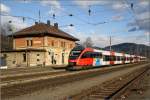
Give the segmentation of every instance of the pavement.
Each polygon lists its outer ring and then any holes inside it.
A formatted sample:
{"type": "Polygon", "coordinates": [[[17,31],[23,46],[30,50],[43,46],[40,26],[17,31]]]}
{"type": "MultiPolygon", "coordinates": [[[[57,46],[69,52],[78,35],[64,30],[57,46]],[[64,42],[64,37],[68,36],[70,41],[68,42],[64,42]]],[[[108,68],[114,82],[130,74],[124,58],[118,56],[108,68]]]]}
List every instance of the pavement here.
{"type": "Polygon", "coordinates": [[[63,65],[52,65],[42,66],[44,65],[38,66],[22,66],[16,67],[12,67],[2,66],[5,67],[0,69],[1,70],[8,70],[19,69],[23,69],[26,68],[24,69],[29,68],[33,68],[38,67],[36,68],[41,67],[47,67],[58,68],[62,68],[68,66],[65,64],[63,65]]]}
{"type": "Polygon", "coordinates": [[[0,72],[1,76],[6,75],[6,76],[9,75],[21,74],[28,73],[32,72],[30,73],[34,72],[38,72],[49,71],[53,71],[57,69],[59,70],[60,69],[61,70],[65,68],[67,66],[65,65],[55,65],[51,66],[44,66],[46,67],[42,66],[38,66],[26,67],[20,67],[5,69],[1,69],[0,72]]]}

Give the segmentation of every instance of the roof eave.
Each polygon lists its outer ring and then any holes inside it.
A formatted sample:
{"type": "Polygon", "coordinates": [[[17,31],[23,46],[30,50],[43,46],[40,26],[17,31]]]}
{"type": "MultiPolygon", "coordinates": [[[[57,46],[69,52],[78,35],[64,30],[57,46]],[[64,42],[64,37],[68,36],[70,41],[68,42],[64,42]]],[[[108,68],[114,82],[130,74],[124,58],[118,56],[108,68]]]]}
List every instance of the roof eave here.
{"type": "Polygon", "coordinates": [[[19,34],[15,35],[9,35],[9,37],[19,38],[24,37],[36,37],[49,36],[57,37],[71,40],[75,41],[79,41],[79,39],[73,37],[73,38],[66,37],[60,36],[54,34],[44,33],[38,33],[34,34],[25,34],[17,35],[19,34]]]}

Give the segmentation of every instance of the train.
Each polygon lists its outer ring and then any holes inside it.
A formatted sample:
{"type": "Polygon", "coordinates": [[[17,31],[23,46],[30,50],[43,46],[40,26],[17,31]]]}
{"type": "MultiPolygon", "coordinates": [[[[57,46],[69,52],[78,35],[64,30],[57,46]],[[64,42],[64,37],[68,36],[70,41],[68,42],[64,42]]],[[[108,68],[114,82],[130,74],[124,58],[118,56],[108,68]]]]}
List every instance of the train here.
{"type": "Polygon", "coordinates": [[[82,46],[77,46],[75,47],[71,50],[71,51],[69,55],[67,70],[74,70],[85,69],[98,67],[105,66],[113,65],[124,64],[133,63],[142,61],[146,61],[146,57],[142,56],[132,55],[124,53],[121,53],[113,51],[109,51],[103,50],[92,48],[86,48],[82,46]]]}

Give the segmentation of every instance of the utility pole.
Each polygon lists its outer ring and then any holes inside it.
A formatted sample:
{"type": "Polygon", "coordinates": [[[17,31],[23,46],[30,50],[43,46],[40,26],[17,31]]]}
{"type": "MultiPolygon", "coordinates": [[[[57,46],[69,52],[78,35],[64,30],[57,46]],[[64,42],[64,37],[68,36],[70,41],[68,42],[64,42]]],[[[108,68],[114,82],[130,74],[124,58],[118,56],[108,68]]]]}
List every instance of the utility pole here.
{"type": "Polygon", "coordinates": [[[39,11],[39,24],[41,20],[41,18],[40,9],[39,11]]]}
{"type": "Polygon", "coordinates": [[[111,35],[109,40],[110,44],[110,52],[112,50],[111,45],[111,35]]]}
{"type": "Polygon", "coordinates": [[[150,31],[148,35],[149,35],[149,47],[150,45],[150,31]]]}
{"type": "Polygon", "coordinates": [[[148,35],[149,35],[149,44],[147,52],[147,58],[148,56],[150,60],[150,52],[149,54],[150,50],[149,52],[150,48],[149,50],[150,46],[150,31],[148,35]]]}

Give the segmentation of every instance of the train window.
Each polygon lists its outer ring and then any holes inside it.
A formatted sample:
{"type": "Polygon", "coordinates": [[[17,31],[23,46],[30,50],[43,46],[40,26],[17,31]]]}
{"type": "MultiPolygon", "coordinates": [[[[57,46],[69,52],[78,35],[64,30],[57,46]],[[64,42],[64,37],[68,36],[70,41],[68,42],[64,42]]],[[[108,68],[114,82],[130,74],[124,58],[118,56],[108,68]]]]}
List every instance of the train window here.
{"type": "Polygon", "coordinates": [[[90,58],[92,53],[93,52],[85,52],[82,56],[81,58],[90,58]]]}
{"type": "Polygon", "coordinates": [[[116,56],[116,61],[120,61],[120,57],[118,56],[116,56]]]}
{"type": "Polygon", "coordinates": [[[72,53],[73,56],[78,56],[80,53],[80,51],[75,51],[73,52],[72,53]]]}
{"type": "Polygon", "coordinates": [[[128,61],[129,59],[127,56],[126,60],[128,61]]]}
{"type": "Polygon", "coordinates": [[[91,53],[90,57],[93,58],[102,58],[102,54],[98,52],[94,52],[92,53],[91,53]]]}
{"type": "Polygon", "coordinates": [[[116,56],[111,56],[112,60],[112,61],[116,61],[116,56]]]}
{"type": "Polygon", "coordinates": [[[70,56],[69,54],[69,59],[73,59],[72,60],[77,58],[77,56],[78,58],[81,53],[81,51],[71,51],[70,56]]]}
{"type": "Polygon", "coordinates": [[[110,56],[106,55],[103,56],[103,61],[110,61],[110,56]]]}
{"type": "Polygon", "coordinates": [[[118,61],[118,56],[116,56],[116,61],[118,61]]]}
{"type": "Polygon", "coordinates": [[[117,59],[116,55],[115,57],[114,55],[114,61],[118,60],[117,59]]]}
{"type": "Polygon", "coordinates": [[[121,60],[124,61],[125,61],[126,58],[125,57],[121,57],[121,60]]]}
{"type": "Polygon", "coordinates": [[[130,58],[131,62],[133,59],[131,56],[130,58]]]}
{"type": "Polygon", "coordinates": [[[113,61],[113,56],[110,56],[110,61],[113,61]]]}

